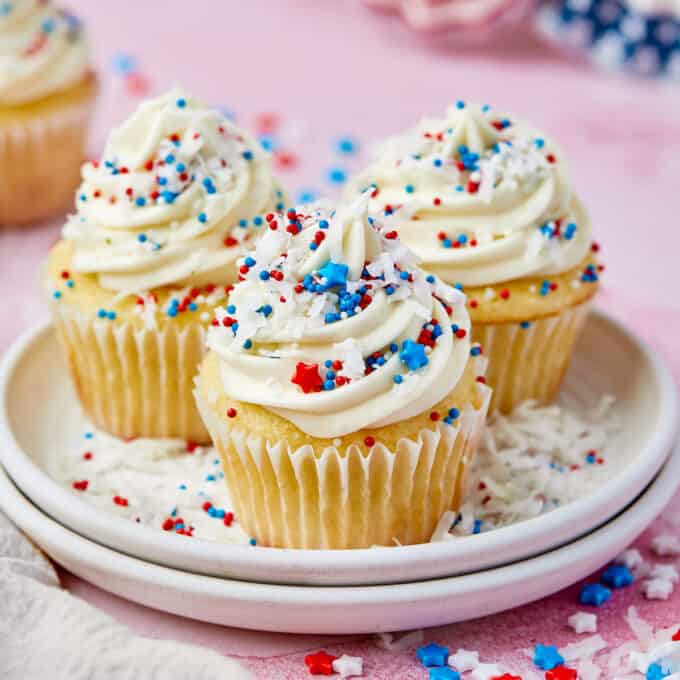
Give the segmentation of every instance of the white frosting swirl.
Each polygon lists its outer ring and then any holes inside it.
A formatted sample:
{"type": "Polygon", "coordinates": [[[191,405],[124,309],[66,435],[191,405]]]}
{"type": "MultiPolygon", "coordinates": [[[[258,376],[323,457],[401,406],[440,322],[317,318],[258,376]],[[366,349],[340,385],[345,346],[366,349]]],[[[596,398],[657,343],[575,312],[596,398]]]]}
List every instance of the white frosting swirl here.
{"type": "Polygon", "coordinates": [[[568,180],[566,164],[560,151],[542,136],[488,108],[461,103],[449,109],[446,119],[424,119],[413,131],[387,140],[378,153],[377,160],[353,181],[350,194],[372,185],[372,214],[389,214],[403,241],[420,256],[424,268],[434,272],[448,282],[476,286],[490,285],[519,278],[557,274],[577,266],[587,254],[591,241],[590,223],[568,180]]]}
{"type": "Polygon", "coordinates": [[[56,8],[52,2],[37,0],[7,0],[0,3],[0,105],[15,105],[35,100],[66,89],[83,78],[87,71],[89,62],[89,50],[79,21],[74,16],[56,8]]]}
{"type": "Polygon", "coordinates": [[[259,232],[258,225],[264,224],[262,213],[283,206],[281,193],[273,177],[270,157],[251,136],[233,125],[218,112],[207,108],[176,89],[165,95],[142,104],[129,120],[111,133],[101,162],[84,164],[82,173],[83,182],[77,193],[77,214],[70,217],[62,235],[75,244],[73,270],[83,273],[96,273],[101,286],[115,291],[141,291],[171,284],[192,285],[231,283],[235,278],[234,263],[244,250],[244,242],[259,232]]]}
{"type": "Polygon", "coordinates": [[[220,356],[224,391],[234,399],[267,407],[311,436],[330,438],[403,420],[428,410],[449,394],[460,380],[470,355],[469,320],[465,306],[465,295],[418,269],[415,256],[389,231],[367,215],[367,197],[332,214],[320,207],[293,217],[302,227],[300,234],[292,236],[279,225],[260,240],[254,253],[243,261],[243,279],[231,292],[229,308],[217,312],[218,325],[210,328],[207,345],[220,356]]]}

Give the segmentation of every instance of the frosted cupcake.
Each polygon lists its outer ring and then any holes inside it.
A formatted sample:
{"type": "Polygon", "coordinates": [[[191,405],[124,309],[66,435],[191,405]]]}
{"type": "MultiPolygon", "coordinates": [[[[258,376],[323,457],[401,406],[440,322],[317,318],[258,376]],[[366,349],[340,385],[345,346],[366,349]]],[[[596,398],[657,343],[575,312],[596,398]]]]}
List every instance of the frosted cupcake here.
{"type": "Polygon", "coordinates": [[[0,174],[3,179],[0,185],[0,225],[26,223],[66,213],[71,205],[73,192],[78,185],[80,167],[85,157],[87,128],[97,89],[95,76],[91,69],[89,52],[81,25],[76,17],[56,8],[52,2],[37,0],[11,0],[0,3],[0,174]]]}
{"type": "Polygon", "coordinates": [[[84,410],[100,428],[120,437],[178,437],[205,443],[210,439],[197,412],[192,394],[193,378],[204,351],[204,331],[237,275],[235,264],[265,223],[260,214],[283,206],[281,195],[272,173],[270,159],[251,136],[230,123],[221,115],[177,90],[141,105],[131,118],[111,133],[102,160],[83,165],[83,180],[76,197],[77,212],[67,220],[61,241],[53,248],[48,259],[47,282],[52,297],[54,318],[84,410]]]}
{"type": "Polygon", "coordinates": [[[332,214],[322,208],[294,210],[273,220],[253,253],[241,261],[242,281],[232,289],[228,306],[219,310],[208,338],[210,351],[202,364],[197,392],[199,408],[223,460],[225,474],[240,523],[261,545],[297,548],[347,548],[427,542],[443,512],[458,507],[464,487],[465,472],[474,453],[487,408],[489,390],[483,383],[484,360],[471,340],[464,295],[420,270],[412,253],[401,244],[395,233],[367,216],[367,200],[363,199],[332,214]]]}
{"type": "Polygon", "coordinates": [[[489,362],[487,378],[494,391],[492,408],[507,411],[528,398],[548,403],[557,393],[576,339],[586,317],[588,305],[597,290],[598,273],[588,216],[570,184],[563,152],[542,135],[507,116],[490,109],[457,102],[444,119],[423,119],[414,130],[385,142],[376,159],[354,182],[349,195],[368,187],[371,192],[371,213],[387,217],[405,243],[419,255],[423,267],[467,293],[474,339],[482,344],[489,362]]]}

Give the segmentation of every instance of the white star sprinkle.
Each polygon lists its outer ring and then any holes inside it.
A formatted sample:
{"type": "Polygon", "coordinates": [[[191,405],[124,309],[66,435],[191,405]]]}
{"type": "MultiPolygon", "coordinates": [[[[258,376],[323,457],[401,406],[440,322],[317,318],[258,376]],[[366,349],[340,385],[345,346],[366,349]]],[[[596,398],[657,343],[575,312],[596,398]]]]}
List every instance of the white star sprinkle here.
{"type": "Polygon", "coordinates": [[[656,578],[669,581],[674,584],[680,583],[680,574],[675,566],[670,564],[654,564],[649,574],[652,579],[656,579],[656,578]]]}
{"type": "Polygon", "coordinates": [[[498,664],[480,663],[472,672],[470,676],[469,675],[470,680],[490,680],[495,677],[503,675],[504,672],[498,664]]]}
{"type": "Polygon", "coordinates": [[[651,550],[657,555],[662,557],[669,556],[675,556],[680,555],[680,541],[676,536],[669,534],[661,534],[653,537],[651,544],[651,550]]]}
{"type": "Polygon", "coordinates": [[[569,626],[578,634],[587,633],[595,633],[597,630],[597,617],[594,613],[578,612],[569,617],[568,622],[569,626]]]}
{"type": "Polygon", "coordinates": [[[343,655],[332,662],[332,669],[342,677],[340,678],[345,678],[357,676],[361,676],[363,673],[363,658],[346,655],[343,655]]]}
{"type": "Polygon", "coordinates": [[[621,564],[632,570],[639,566],[644,561],[638,549],[628,549],[615,558],[614,563],[621,564]]]}
{"type": "Polygon", "coordinates": [[[643,594],[648,599],[656,599],[665,600],[669,598],[673,590],[673,583],[668,580],[660,578],[655,578],[644,581],[642,585],[643,594]]]}
{"type": "Polygon", "coordinates": [[[475,651],[470,651],[460,648],[456,653],[449,656],[448,665],[450,666],[460,673],[473,670],[479,666],[479,654],[475,651]]]}

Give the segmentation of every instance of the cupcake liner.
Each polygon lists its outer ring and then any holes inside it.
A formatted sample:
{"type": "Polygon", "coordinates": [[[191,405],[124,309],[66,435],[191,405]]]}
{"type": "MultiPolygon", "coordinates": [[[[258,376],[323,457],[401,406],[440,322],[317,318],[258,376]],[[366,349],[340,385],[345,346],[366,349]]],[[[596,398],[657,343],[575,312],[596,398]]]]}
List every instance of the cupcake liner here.
{"type": "Polygon", "coordinates": [[[400,438],[393,452],[378,441],[365,454],[359,445],[353,443],[342,450],[330,445],[317,456],[310,444],[292,450],[287,442],[269,442],[265,433],[250,432],[231,425],[196,393],[199,408],[222,459],[226,478],[239,523],[261,545],[291,548],[320,549],[363,548],[378,545],[416,544],[429,541],[442,513],[460,506],[466,474],[484,424],[490,393],[488,388],[480,386],[484,397],[481,408],[466,407],[455,426],[440,424],[420,430],[416,440],[400,438]]]}
{"type": "Polygon", "coordinates": [[[589,311],[591,302],[587,301],[568,308],[558,314],[521,323],[473,323],[472,330],[473,340],[481,345],[488,362],[486,377],[487,383],[493,390],[490,412],[498,410],[507,413],[525,400],[535,400],[540,403],[549,403],[556,397],[565,373],[573,347],[589,311]]]}
{"type": "Polygon", "coordinates": [[[170,325],[163,329],[137,328],[130,322],[87,318],[79,312],[60,302],[54,309],[54,320],[83,409],[98,427],[120,438],[150,437],[163,438],[178,438],[199,443],[209,443],[210,439],[197,410],[193,395],[193,382],[205,350],[205,330],[197,323],[180,328],[170,325]]]}
{"type": "Polygon", "coordinates": [[[17,224],[37,221],[67,212],[73,203],[73,197],[80,180],[80,169],[86,154],[87,129],[94,102],[93,96],[88,100],[13,122],[0,123],[0,173],[3,179],[0,185],[0,225],[17,224]]]}

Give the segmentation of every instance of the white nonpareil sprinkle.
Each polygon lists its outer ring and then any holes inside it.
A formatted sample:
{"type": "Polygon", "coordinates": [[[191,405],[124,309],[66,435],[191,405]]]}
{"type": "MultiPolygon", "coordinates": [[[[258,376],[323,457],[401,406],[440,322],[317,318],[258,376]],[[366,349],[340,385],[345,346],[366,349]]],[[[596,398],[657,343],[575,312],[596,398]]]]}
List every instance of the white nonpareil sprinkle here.
{"type": "Polygon", "coordinates": [[[479,652],[466,650],[461,648],[456,653],[449,656],[448,665],[460,673],[461,673],[473,670],[479,665],[479,652]]]}
{"type": "Polygon", "coordinates": [[[680,540],[675,536],[671,534],[661,534],[653,537],[651,544],[651,550],[657,555],[661,557],[680,555],[680,540]]]}
{"type": "Polygon", "coordinates": [[[403,651],[420,644],[424,641],[424,635],[422,630],[417,630],[406,634],[399,638],[395,639],[395,635],[391,633],[382,633],[378,634],[378,646],[388,651],[403,651]]]}
{"type": "Polygon", "coordinates": [[[638,549],[627,549],[614,559],[614,563],[623,565],[632,570],[637,568],[644,561],[638,549]]]}
{"type": "Polygon", "coordinates": [[[597,632],[597,617],[594,613],[578,612],[569,617],[568,622],[569,626],[578,634],[589,633],[593,633],[597,632]]]}
{"type": "Polygon", "coordinates": [[[643,582],[642,589],[645,598],[650,599],[658,599],[665,600],[669,598],[673,590],[673,583],[669,580],[661,578],[653,578],[643,582]]]}
{"type": "Polygon", "coordinates": [[[560,649],[560,653],[567,663],[593,657],[600,651],[608,647],[606,642],[600,634],[583,639],[578,642],[569,644],[560,649]]]}
{"type": "Polygon", "coordinates": [[[345,678],[359,676],[363,675],[363,658],[347,655],[343,655],[332,662],[332,667],[335,673],[339,674],[341,678],[345,678]]]}

